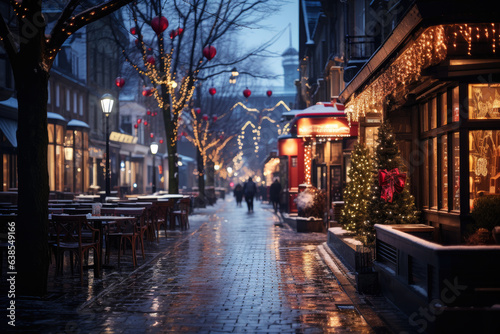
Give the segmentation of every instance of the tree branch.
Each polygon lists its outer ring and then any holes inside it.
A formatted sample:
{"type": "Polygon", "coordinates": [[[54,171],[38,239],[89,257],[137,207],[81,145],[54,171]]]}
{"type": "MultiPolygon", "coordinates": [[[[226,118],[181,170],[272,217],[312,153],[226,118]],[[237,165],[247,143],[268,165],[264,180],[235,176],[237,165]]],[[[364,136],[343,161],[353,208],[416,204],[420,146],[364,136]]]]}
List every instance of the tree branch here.
{"type": "MultiPolygon", "coordinates": [[[[57,24],[59,30],[52,30],[51,36],[48,45],[48,50],[59,50],[59,49],[68,37],[79,29],[86,25],[96,21],[108,15],[122,7],[130,3],[135,0],[111,0],[103,4],[92,7],[64,20],[65,21],[57,24]]],[[[72,0],[69,5],[79,1],[80,0],[72,0]]],[[[65,8],[64,12],[68,12],[71,10],[65,8]]]]}
{"type": "Polygon", "coordinates": [[[3,42],[3,46],[11,62],[11,63],[15,60],[17,52],[17,46],[14,40],[14,38],[1,13],[0,14],[0,41],[3,42]]]}

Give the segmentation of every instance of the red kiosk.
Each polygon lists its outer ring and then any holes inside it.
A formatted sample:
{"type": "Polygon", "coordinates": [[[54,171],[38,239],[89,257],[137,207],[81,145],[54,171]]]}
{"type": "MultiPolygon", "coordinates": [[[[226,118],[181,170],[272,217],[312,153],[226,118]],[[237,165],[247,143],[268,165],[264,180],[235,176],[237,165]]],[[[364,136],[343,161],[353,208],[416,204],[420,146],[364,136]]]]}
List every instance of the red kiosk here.
{"type": "Polygon", "coordinates": [[[350,153],[357,141],[358,131],[358,123],[353,121],[350,125],[345,113],[343,104],[334,102],[330,103],[319,103],[304,110],[297,112],[295,116],[286,127],[289,130],[278,138],[278,149],[280,161],[280,180],[284,193],[283,202],[287,202],[288,213],[297,213],[297,208],[294,201],[299,191],[307,185],[312,185],[326,192],[329,203],[336,201],[342,201],[342,190],[347,178],[347,172],[350,167],[350,153]]]}

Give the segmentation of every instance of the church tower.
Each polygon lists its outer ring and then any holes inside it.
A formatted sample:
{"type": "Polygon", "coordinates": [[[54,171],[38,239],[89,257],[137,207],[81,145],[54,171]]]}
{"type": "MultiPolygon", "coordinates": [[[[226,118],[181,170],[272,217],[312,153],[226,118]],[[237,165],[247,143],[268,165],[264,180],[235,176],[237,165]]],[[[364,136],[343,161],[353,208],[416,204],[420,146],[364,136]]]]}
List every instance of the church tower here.
{"type": "Polygon", "coordinates": [[[285,92],[290,92],[294,93],[296,90],[294,81],[299,78],[298,65],[299,67],[298,51],[292,47],[292,36],[291,27],[289,23],[289,34],[290,44],[288,49],[284,51],[282,55],[283,61],[282,59],[282,64],[284,71],[284,88],[285,92]]]}

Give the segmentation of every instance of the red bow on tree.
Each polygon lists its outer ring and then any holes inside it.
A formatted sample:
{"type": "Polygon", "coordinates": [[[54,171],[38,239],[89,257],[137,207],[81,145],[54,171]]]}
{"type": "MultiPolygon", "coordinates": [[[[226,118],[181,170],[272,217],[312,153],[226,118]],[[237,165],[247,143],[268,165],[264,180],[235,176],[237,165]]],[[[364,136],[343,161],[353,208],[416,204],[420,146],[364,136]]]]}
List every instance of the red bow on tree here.
{"type": "Polygon", "coordinates": [[[406,173],[399,173],[398,168],[395,168],[390,171],[385,170],[379,170],[379,184],[381,187],[381,198],[392,203],[393,199],[394,192],[399,193],[403,191],[405,185],[406,177],[406,173]]]}

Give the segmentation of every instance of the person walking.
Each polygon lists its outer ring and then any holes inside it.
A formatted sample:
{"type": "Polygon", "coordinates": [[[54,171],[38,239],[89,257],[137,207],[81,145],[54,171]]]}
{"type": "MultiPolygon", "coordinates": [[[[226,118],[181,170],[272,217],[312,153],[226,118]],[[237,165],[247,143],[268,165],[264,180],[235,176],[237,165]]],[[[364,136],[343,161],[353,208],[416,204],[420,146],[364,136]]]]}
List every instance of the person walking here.
{"type": "Polygon", "coordinates": [[[255,183],[253,182],[251,177],[249,177],[247,182],[244,184],[243,189],[245,200],[247,203],[248,208],[248,212],[253,212],[253,201],[254,197],[257,192],[257,187],[255,183]]]}
{"type": "Polygon", "coordinates": [[[271,201],[273,205],[274,211],[276,214],[278,211],[278,205],[279,207],[281,189],[282,189],[281,185],[277,178],[276,178],[274,182],[271,184],[270,189],[270,201],[271,201]]]}
{"type": "Polygon", "coordinates": [[[238,207],[242,207],[241,206],[243,195],[243,186],[242,188],[241,184],[237,184],[234,190],[234,195],[236,199],[236,203],[238,207]]]}

